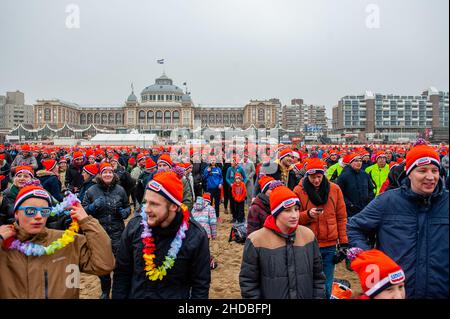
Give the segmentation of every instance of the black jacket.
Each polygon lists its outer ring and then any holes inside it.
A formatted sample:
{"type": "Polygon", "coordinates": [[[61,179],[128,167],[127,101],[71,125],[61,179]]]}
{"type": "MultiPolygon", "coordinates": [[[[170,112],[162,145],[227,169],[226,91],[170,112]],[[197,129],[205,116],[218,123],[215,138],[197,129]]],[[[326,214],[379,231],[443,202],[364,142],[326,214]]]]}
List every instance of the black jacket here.
{"type": "Polygon", "coordinates": [[[78,191],[82,186],[84,182],[84,180],[82,176],[82,167],[78,168],[72,165],[70,165],[67,170],[66,173],[65,183],[68,190],[72,191],[74,187],[78,188],[78,191]]]}
{"type": "Polygon", "coordinates": [[[129,201],[125,191],[118,183],[118,177],[115,176],[112,183],[108,186],[104,184],[101,178],[97,177],[95,180],[96,184],[89,188],[86,192],[82,202],[82,205],[87,212],[99,221],[102,226],[108,234],[111,239],[113,252],[116,253],[120,241],[120,237],[125,227],[123,219],[119,212],[119,208],[126,209],[127,217],[130,213],[129,201]],[[105,201],[105,205],[100,209],[92,211],[88,209],[90,204],[91,204],[97,199],[103,197],[105,201]]]}
{"type": "Polygon", "coordinates": [[[338,178],[336,182],[341,189],[344,196],[347,212],[347,216],[350,217],[360,212],[375,197],[374,190],[375,186],[374,186],[370,177],[366,172],[361,169],[359,172],[355,171],[351,166],[346,166],[338,178]]]}
{"type": "Polygon", "coordinates": [[[203,173],[206,168],[207,168],[208,164],[204,162],[199,162],[201,163],[194,163],[192,173],[194,181],[194,185],[199,185],[203,186],[204,181],[203,180],[203,173]]]}
{"type": "Polygon", "coordinates": [[[63,196],[61,192],[61,183],[58,178],[54,173],[45,170],[41,170],[36,173],[37,176],[43,188],[49,192],[58,202],[62,202],[63,200],[63,196]]]}
{"type": "Polygon", "coordinates": [[[95,183],[94,181],[96,176],[91,176],[88,180],[83,183],[83,185],[80,190],[78,194],[78,197],[81,202],[82,202],[87,191],[91,186],[95,185],[95,183]]]}
{"type": "MultiPolygon", "coordinates": [[[[0,176],[4,176],[5,178],[1,181],[0,190],[1,191],[5,190],[6,189],[8,184],[10,181],[10,165],[5,159],[4,161],[4,165],[2,166],[0,166],[0,176]]],[[[5,154],[7,154],[6,152],[5,154]]]]}
{"type": "Polygon", "coordinates": [[[133,190],[136,185],[136,181],[131,177],[131,174],[122,167],[119,167],[115,172],[119,178],[119,184],[123,187],[126,192],[128,197],[129,197],[133,190]]]}
{"type": "MultiPolygon", "coordinates": [[[[139,215],[130,220],[122,236],[119,249],[116,258],[116,266],[114,272],[112,295],[113,299],[141,299],[145,298],[154,299],[208,299],[211,278],[210,267],[210,255],[207,235],[205,230],[191,218],[189,222],[189,228],[186,233],[186,237],[183,241],[173,267],[167,271],[167,275],[162,280],[150,281],[144,271],[145,264],[142,251],[143,247],[141,236],[143,229],[141,224],[142,217],[139,215]]],[[[152,232],[156,246],[155,257],[154,261],[157,266],[161,265],[182,222],[182,213],[178,211],[175,219],[167,228],[153,227],[152,232]]]]}
{"type": "Polygon", "coordinates": [[[138,202],[140,204],[142,203],[144,196],[147,183],[153,178],[154,174],[145,170],[144,169],[139,176],[136,186],[135,191],[135,195],[138,202]]]}
{"type": "Polygon", "coordinates": [[[17,195],[19,191],[14,185],[11,185],[3,194],[3,200],[0,207],[0,225],[7,224],[13,224],[15,220],[14,213],[14,203],[17,195]]]}

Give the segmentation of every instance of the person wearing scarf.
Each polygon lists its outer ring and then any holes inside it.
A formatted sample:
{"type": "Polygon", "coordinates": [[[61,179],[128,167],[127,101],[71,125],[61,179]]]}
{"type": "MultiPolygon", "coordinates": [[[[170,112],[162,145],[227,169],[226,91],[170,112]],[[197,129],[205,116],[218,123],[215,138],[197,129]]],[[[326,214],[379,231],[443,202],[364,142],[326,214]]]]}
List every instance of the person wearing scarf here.
{"type": "Polygon", "coordinates": [[[298,197],[300,201],[301,212],[300,213],[299,224],[307,227],[313,231],[319,243],[324,272],[326,277],[326,286],[327,298],[331,298],[331,293],[335,267],[333,260],[338,243],[341,249],[348,247],[348,240],[346,232],[347,215],[344,197],[340,187],[336,184],[331,182],[324,176],[326,163],[317,158],[312,158],[308,163],[306,167],[306,177],[294,188],[294,192],[298,197]]]}
{"type": "Polygon", "coordinates": [[[244,249],[239,279],[242,298],[249,299],[318,299],[325,298],[325,276],[323,272],[319,246],[313,232],[306,227],[298,225],[300,210],[300,203],[297,195],[280,182],[271,182],[270,205],[271,214],[264,221],[264,227],[250,234],[247,238],[244,249]]]}

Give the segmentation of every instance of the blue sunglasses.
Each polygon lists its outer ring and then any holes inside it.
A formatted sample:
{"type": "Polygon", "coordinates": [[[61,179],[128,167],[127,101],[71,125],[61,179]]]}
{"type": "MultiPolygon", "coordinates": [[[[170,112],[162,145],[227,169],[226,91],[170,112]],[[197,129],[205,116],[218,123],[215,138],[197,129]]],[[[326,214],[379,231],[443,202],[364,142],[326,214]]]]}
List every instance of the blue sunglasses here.
{"type": "Polygon", "coordinates": [[[52,211],[52,208],[48,207],[43,207],[25,206],[21,206],[17,208],[20,210],[24,210],[24,215],[27,217],[35,217],[37,214],[37,212],[40,212],[42,217],[49,217],[52,211]]]}

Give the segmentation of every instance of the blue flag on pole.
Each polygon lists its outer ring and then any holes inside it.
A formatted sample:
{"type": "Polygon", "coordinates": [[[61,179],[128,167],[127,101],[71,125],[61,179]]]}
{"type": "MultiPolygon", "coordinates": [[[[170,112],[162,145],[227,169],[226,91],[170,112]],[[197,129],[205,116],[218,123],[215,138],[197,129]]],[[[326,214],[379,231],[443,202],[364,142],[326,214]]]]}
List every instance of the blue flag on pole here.
{"type": "Polygon", "coordinates": [[[164,64],[164,59],[161,59],[157,60],[157,63],[160,64],[164,64]]]}

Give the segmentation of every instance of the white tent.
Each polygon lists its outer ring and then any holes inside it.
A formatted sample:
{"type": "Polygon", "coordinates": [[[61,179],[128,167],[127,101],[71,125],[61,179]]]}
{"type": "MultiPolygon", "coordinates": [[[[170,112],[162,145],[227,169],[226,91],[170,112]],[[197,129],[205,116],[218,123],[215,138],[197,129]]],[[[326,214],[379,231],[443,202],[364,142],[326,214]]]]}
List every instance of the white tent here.
{"type": "Polygon", "coordinates": [[[156,134],[97,134],[90,140],[91,144],[102,145],[134,145],[140,147],[148,147],[158,143],[158,138],[156,134]]]}

